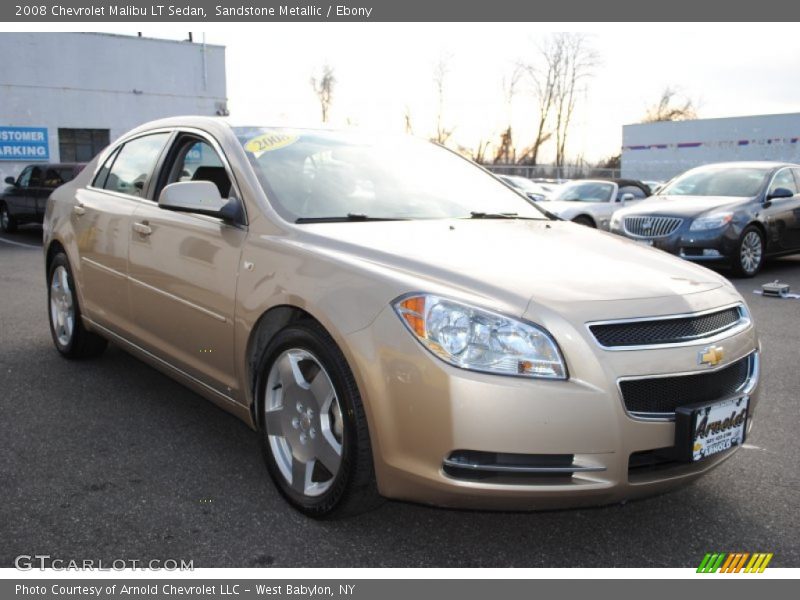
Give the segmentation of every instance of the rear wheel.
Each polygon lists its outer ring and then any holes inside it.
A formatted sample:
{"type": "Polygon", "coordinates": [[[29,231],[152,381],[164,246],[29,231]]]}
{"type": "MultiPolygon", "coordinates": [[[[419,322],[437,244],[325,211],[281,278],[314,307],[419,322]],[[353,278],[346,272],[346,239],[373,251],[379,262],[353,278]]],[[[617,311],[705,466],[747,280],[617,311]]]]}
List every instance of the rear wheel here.
{"type": "Polygon", "coordinates": [[[17,230],[17,222],[15,218],[10,214],[6,205],[4,204],[0,204],[0,228],[3,232],[12,233],[17,230]]]}
{"type": "Polygon", "coordinates": [[[765,258],[764,239],[762,233],[757,227],[749,226],[743,232],[739,242],[736,254],[732,258],[732,266],[735,274],[740,277],[752,277],[758,273],[762,266],[765,258]]]}
{"type": "Polygon", "coordinates": [[[67,258],[64,253],[60,253],[55,256],[50,264],[48,280],[48,309],[50,328],[54,343],[58,351],[67,358],[87,358],[101,354],[107,346],[107,340],[87,330],[82,323],[80,307],[78,301],[74,282],[67,258]]]}
{"type": "Polygon", "coordinates": [[[593,220],[589,217],[585,215],[580,215],[571,220],[572,222],[592,228],[596,228],[596,225],[593,220]]]}
{"type": "Polygon", "coordinates": [[[381,501],[377,491],[370,443],[365,413],[354,378],[341,351],[323,328],[314,322],[303,322],[289,326],[277,334],[264,351],[260,366],[258,388],[262,448],[271,477],[285,498],[298,510],[312,517],[344,516],[364,512],[377,506],[381,501]]]}

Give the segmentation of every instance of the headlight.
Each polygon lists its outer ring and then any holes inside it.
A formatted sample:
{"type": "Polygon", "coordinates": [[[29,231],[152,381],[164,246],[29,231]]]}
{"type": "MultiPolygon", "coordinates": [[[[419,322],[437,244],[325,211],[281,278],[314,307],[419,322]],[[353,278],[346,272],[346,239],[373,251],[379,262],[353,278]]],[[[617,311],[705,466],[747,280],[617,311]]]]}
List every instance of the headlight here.
{"type": "Polygon", "coordinates": [[[622,216],[615,212],[612,216],[610,222],[609,228],[612,229],[616,229],[621,227],[621,224],[622,216]]]}
{"type": "Polygon", "coordinates": [[[449,364],[465,369],[500,374],[552,379],[567,379],[565,364],[556,343],[546,331],[532,324],[432,295],[422,294],[403,297],[393,303],[394,309],[417,339],[431,352],[449,364]]]}
{"type": "Polygon", "coordinates": [[[698,231],[715,229],[723,227],[732,221],[733,217],[733,212],[721,212],[719,213],[715,213],[695,219],[690,226],[690,231],[698,231]]]}

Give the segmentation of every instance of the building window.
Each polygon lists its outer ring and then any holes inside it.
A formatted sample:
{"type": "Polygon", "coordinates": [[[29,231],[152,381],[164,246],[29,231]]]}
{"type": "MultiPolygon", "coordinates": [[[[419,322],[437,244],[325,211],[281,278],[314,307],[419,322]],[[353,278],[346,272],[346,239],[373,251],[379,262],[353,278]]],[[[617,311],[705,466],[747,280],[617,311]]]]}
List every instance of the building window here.
{"type": "Polygon", "coordinates": [[[104,148],[109,144],[109,137],[110,131],[107,129],[77,129],[59,128],[58,133],[60,158],[61,162],[88,162],[104,148]]]}

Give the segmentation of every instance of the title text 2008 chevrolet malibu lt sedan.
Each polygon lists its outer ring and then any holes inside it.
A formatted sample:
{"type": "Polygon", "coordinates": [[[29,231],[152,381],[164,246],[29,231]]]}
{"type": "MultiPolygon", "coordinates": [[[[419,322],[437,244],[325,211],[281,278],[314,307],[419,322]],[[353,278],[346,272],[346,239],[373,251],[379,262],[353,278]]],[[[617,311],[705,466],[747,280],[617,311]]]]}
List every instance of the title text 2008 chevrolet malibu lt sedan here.
{"type": "Polygon", "coordinates": [[[756,400],[760,350],[747,308],[732,286],[713,272],[621,238],[551,218],[488,173],[447,150],[417,140],[372,138],[324,131],[232,127],[223,120],[187,117],[153,122],[132,131],[106,149],[74,181],[56,190],[48,205],[45,228],[50,323],[56,348],[70,359],[99,354],[110,339],[230,411],[259,431],[269,472],[288,502],[311,516],[365,511],[383,496],[449,506],[535,509],[609,503],[660,492],[690,481],[729,457],[749,430],[756,400]]]}

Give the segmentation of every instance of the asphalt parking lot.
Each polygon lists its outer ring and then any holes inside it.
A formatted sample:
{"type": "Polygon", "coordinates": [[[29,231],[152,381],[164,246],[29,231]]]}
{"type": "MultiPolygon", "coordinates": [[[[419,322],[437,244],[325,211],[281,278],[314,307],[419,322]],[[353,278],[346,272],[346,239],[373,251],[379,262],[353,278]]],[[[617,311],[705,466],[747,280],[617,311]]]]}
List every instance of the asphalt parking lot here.
{"type": "Polygon", "coordinates": [[[52,346],[45,313],[45,284],[40,229],[32,227],[0,239],[0,567],[10,567],[19,554],[45,554],[64,559],[193,559],[195,567],[659,567],[696,566],[706,551],[774,552],[773,566],[800,567],[800,435],[800,362],[800,300],[765,299],[752,293],[760,284],[779,278],[800,292],[800,256],[773,261],[755,280],[736,280],[756,319],[763,343],[762,398],[757,422],[744,450],[692,486],[664,496],[604,508],[536,513],[498,513],[444,510],[393,501],[366,515],[342,521],[316,522],[293,512],[272,486],[259,453],[256,435],[239,421],[153,369],[112,346],[101,358],[76,364],[61,359],[52,346]]]}

